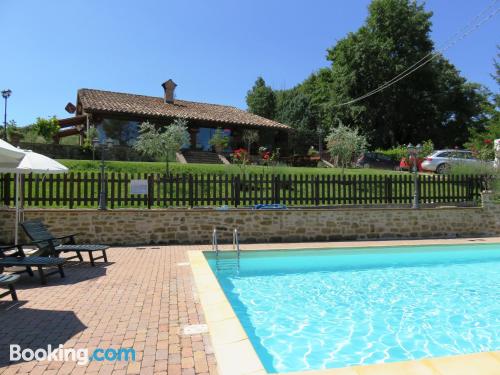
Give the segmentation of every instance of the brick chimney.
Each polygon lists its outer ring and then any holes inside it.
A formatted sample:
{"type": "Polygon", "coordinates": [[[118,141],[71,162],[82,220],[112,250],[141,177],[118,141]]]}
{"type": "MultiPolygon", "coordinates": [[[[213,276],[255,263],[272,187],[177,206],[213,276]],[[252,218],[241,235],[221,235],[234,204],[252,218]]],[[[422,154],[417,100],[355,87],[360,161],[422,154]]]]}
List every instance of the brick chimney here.
{"type": "Polygon", "coordinates": [[[162,86],[164,89],[164,102],[167,103],[173,103],[174,101],[174,92],[177,85],[176,84],[172,79],[169,79],[169,80],[163,83],[162,86]]]}

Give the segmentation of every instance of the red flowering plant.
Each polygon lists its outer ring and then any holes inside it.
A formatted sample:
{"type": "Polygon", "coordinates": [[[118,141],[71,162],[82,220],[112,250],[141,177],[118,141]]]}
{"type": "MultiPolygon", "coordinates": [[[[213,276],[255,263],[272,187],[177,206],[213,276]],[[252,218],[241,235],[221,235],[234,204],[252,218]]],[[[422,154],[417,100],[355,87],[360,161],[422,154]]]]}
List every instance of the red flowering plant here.
{"type": "Polygon", "coordinates": [[[269,161],[271,157],[271,152],[265,147],[260,147],[259,149],[259,153],[261,157],[263,164],[267,164],[269,161]]]}
{"type": "Polygon", "coordinates": [[[240,148],[233,150],[233,151],[231,155],[233,164],[237,164],[238,166],[243,167],[247,164],[249,163],[249,158],[248,151],[244,148],[240,148]]]}
{"type": "Polygon", "coordinates": [[[265,147],[261,147],[259,148],[259,152],[261,159],[262,165],[264,166],[268,166],[275,167],[277,164],[279,159],[280,153],[280,149],[278,148],[272,151],[265,147]]]}
{"type": "Polygon", "coordinates": [[[233,150],[232,157],[238,161],[242,162],[243,161],[247,161],[248,157],[248,153],[246,149],[244,148],[241,148],[233,150]]]}

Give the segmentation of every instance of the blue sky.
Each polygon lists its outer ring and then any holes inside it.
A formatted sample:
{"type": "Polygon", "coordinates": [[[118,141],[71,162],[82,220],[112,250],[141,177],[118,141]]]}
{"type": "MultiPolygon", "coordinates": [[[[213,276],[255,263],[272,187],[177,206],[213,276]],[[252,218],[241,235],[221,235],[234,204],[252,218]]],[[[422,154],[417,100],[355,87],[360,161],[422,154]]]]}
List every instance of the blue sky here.
{"type": "MultiPolygon", "coordinates": [[[[180,99],[232,105],[246,109],[245,95],[259,74],[276,89],[288,88],[300,82],[313,71],[328,64],[325,58],[327,48],[351,31],[355,31],[363,22],[367,14],[368,0],[317,0],[313,1],[233,0],[139,0],[0,0],[0,7],[0,54],[0,89],[10,88],[14,91],[9,101],[9,119],[15,119],[20,126],[32,123],[36,117],[53,115],[67,117],[64,107],[69,100],[75,103],[77,88],[93,88],[158,96],[162,95],[161,83],[171,77],[178,85],[175,96],[180,99]]],[[[487,85],[490,89],[498,90],[490,76],[493,71],[492,61],[496,53],[496,45],[500,43],[500,14],[445,53],[467,79],[487,85]]],[[[438,45],[448,39],[488,5],[492,0],[428,0],[425,7],[434,12],[433,39],[438,45]]],[[[3,120],[3,102],[0,109],[3,120]]]]}

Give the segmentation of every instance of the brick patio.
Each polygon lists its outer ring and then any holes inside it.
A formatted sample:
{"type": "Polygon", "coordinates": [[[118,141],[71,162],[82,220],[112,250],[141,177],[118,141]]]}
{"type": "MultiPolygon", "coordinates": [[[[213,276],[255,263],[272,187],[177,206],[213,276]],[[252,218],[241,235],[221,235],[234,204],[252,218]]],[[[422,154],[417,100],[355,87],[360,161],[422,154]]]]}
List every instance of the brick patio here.
{"type": "Polygon", "coordinates": [[[204,323],[204,317],[193,286],[191,270],[188,264],[187,251],[193,249],[199,250],[201,246],[157,246],[150,247],[113,248],[109,250],[109,263],[93,268],[86,264],[67,264],[65,280],[56,275],[50,276],[48,286],[40,286],[37,278],[30,278],[25,274],[17,286],[19,302],[15,303],[4,297],[0,303],[0,374],[24,373],[35,374],[138,374],[167,373],[171,375],[182,374],[216,374],[216,363],[208,334],[186,336],[181,333],[184,325],[204,323]],[[90,352],[95,347],[108,348],[133,347],[137,353],[136,362],[90,362],[87,366],[77,365],[75,361],[49,363],[36,361],[8,363],[8,344],[18,343],[23,348],[46,348],[50,343],[54,348],[63,343],[65,348],[88,348],[90,352]]]}

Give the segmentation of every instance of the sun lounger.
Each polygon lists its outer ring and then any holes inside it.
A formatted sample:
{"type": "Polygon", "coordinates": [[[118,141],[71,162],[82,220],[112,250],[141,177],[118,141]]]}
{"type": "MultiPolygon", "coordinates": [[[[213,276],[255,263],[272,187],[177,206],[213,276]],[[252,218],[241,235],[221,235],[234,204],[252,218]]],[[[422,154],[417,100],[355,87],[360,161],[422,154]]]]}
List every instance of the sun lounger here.
{"type": "Polygon", "coordinates": [[[41,283],[44,286],[47,282],[47,276],[59,273],[62,278],[65,278],[63,267],[66,259],[60,258],[37,256],[26,256],[23,249],[23,245],[12,245],[8,246],[0,246],[0,267],[21,267],[26,269],[20,272],[27,272],[30,276],[34,275],[32,268],[36,268],[39,274],[41,283]],[[58,269],[46,273],[45,269],[52,269],[56,268],[58,269]]]}
{"type": "Polygon", "coordinates": [[[19,275],[13,274],[0,274],[0,286],[4,287],[5,286],[9,289],[8,291],[1,294],[0,293],[0,298],[11,294],[12,300],[16,301],[18,300],[14,285],[15,282],[19,279],[19,275]]]}
{"type": "Polygon", "coordinates": [[[77,244],[75,238],[77,234],[72,234],[59,237],[54,236],[41,221],[27,221],[21,224],[21,225],[28,236],[40,250],[42,255],[46,255],[59,256],[60,253],[75,252],[76,255],[66,258],[67,260],[77,258],[81,261],[83,261],[82,253],[87,252],[92,266],[95,266],[95,260],[102,259],[107,262],[106,250],[110,247],[106,245],[90,244],[77,244]],[[94,254],[99,251],[102,255],[96,257],[94,254]]]}

